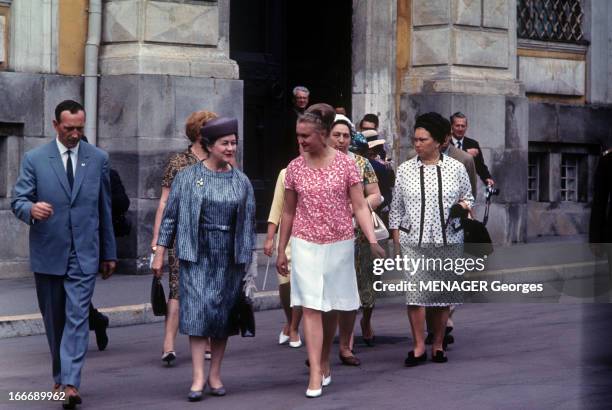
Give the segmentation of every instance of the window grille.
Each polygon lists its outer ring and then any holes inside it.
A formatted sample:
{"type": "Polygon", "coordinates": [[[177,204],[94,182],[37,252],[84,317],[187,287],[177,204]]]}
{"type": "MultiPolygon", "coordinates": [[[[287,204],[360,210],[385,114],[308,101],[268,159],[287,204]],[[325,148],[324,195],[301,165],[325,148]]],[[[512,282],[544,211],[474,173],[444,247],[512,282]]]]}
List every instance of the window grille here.
{"type": "Polygon", "coordinates": [[[575,202],[578,201],[578,170],[579,158],[575,155],[564,154],[562,157],[561,170],[561,187],[560,192],[562,201],[571,201],[575,202]]]}
{"type": "Polygon", "coordinates": [[[541,156],[537,153],[529,153],[528,162],[528,200],[533,201],[540,201],[540,178],[541,160],[541,156]]]}
{"type": "Polygon", "coordinates": [[[583,0],[517,0],[517,33],[519,38],[534,40],[575,43],[580,44],[586,44],[582,27],[582,22],[584,17],[583,0]]]}

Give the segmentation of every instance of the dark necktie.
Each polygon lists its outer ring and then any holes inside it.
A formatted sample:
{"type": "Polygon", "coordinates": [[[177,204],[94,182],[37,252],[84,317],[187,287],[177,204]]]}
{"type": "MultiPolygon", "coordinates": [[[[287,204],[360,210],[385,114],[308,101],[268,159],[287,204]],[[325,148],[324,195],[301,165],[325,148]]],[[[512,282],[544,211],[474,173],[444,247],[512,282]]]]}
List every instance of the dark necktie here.
{"type": "Polygon", "coordinates": [[[462,150],[462,144],[461,140],[458,140],[457,143],[457,148],[460,150],[462,150]]]}
{"type": "Polygon", "coordinates": [[[65,151],[68,156],[66,167],[67,178],[71,189],[72,189],[74,181],[73,167],[71,157],[71,150],[65,151]]]}

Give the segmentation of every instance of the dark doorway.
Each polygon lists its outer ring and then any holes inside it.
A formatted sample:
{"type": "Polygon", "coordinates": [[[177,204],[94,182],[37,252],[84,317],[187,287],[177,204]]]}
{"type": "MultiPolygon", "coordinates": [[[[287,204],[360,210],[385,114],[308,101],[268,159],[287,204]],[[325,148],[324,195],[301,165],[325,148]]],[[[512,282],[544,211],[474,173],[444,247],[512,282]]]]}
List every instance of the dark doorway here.
{"type": "Polygon", "coordinates": [[[257,203],[258,232],[264,232],[277,175],[295,156],[297,142],[290,136],[295,125],[289,124],[288,113],[291,108],[292,89],[297,85],[306,86],[310,91],[310,103],[325,102],[335,106],[344,106],[350,114],[352,77],[351,66],[351,40],[352,0],[321,1],[245,0],[230,0],[230,57],[238,62],[240,70],[240,78],[244,83],[244,168],[254,186],[257,203]]]}
{"type": "Polygon", "coordinates": [[[347,114],[351,112],[352,73],[351,64],[352,42],[352,0],[342,0],[324,1],[287,1],[287,83],[289,96],[294,85],[305,85],[310,91],[310,104],[321,102],[327,103],[335,107],[342,106],[346,108],[347,114]]]}

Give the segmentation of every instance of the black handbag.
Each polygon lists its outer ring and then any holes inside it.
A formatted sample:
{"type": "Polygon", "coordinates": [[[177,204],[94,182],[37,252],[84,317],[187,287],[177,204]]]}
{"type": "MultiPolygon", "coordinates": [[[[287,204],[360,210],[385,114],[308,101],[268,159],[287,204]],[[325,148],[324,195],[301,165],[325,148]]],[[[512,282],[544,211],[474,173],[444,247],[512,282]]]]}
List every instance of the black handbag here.
{"type": "Polygon", "coordinates": [[[234,324],[237,332],[239,330],[242,337],[255,337],[255,321],[253,305],[250,299],[245,296],[244,292],[241,292],[241,294],[237,301],[232,313],[234,324]]]}
{"type": "Polygon", "coordinates": [[[455,230],[464,229],[464,253],[466,253],[476,257],[482,257],[486,255],[490,255],[494,250],[491,238],[485,226],[482,222],[468,218],[468,211],[458,204],[454,204],[450,211],[447,222],[447,226],[451,218],[460,218],[460,224],[455,230]]]}
{"type": "Polygon", "coordinates": [[[485,226],[482,222],[473,219],[465,218],[461,220],[461,226],[464,231],[464,252],[473,256],[482,257],[486,255],[490,255],[494,251],[491,238],[485,226]]]}
{"type": "Polygon", "coordinates": [[[160,279],[154,276],[153,279],[151,289],[151,304],[154,316],[165,316],[167,312],[166,298],[163,286],[160,279]]]}

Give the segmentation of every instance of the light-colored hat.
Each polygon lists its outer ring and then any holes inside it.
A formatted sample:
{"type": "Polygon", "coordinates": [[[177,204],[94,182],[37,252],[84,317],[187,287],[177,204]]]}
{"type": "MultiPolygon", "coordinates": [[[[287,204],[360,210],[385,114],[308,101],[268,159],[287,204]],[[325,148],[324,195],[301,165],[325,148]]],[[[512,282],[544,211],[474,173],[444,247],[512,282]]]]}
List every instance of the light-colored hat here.
{"type": "Polygon", "coordinates": [[[344,122],[348,123],[349,127],[353,133],[355,130],[355,129],[354,125],[350,119],[346,116],[342,114],[336,114],[334,120],[334,124],[337,122],[344,122]]]}
{"type": "Polygon", "coordinates": [[[365,130],[361,132],[368,141],[372,141],[377,139],[379,135],[377,130],[365,130]]]}
{"type": "Polygon", "coordinates": [[[362,133],[368,142],[368,145],[370,149],[380,145],[384,145],[385,141],[386,140],[380,139],[378,139],[379,135],[377,130],[366,130],[362,132],[362,133]]]}
{"type": "Polygon", "coordinates": [[[379,139],[375,140],[373,140],[368,142],[369,149],[371,149],[375,147],[380,145],[384,145],[385,144],[385,140],[379,139]]]}

